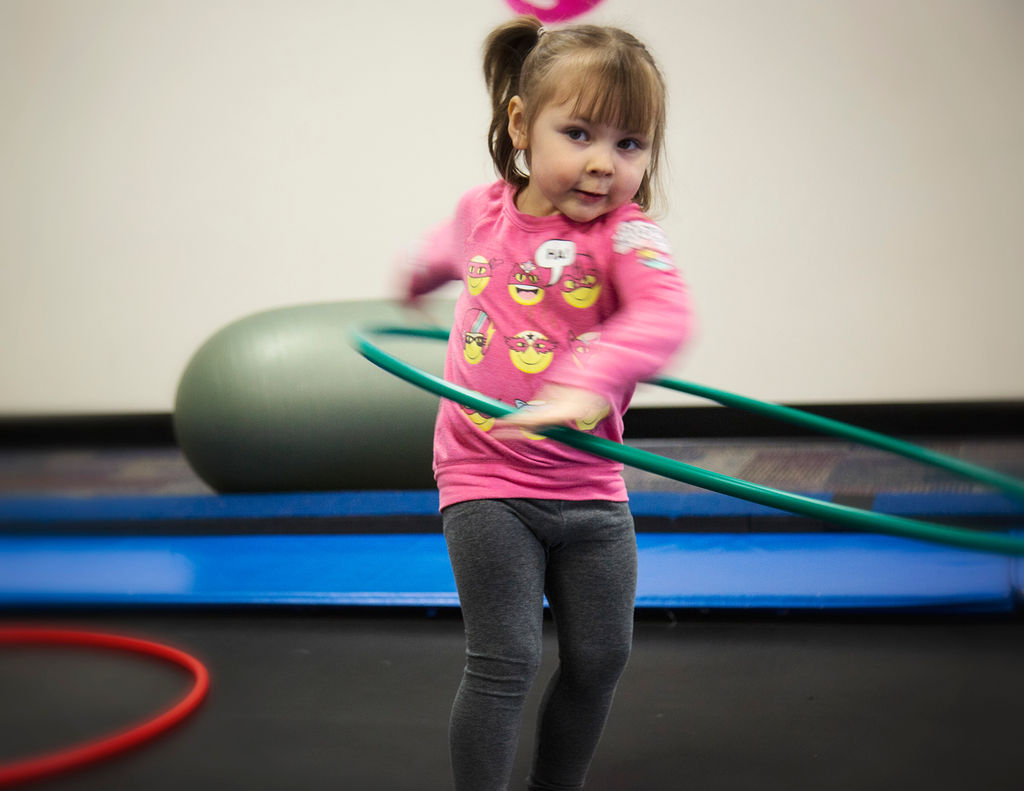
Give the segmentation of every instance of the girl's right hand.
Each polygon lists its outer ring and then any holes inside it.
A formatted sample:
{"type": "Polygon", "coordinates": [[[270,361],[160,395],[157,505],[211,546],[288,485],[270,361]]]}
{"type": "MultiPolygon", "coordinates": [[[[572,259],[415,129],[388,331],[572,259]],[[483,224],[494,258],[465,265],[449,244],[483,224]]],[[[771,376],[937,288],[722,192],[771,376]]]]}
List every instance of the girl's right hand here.
{"type": "Polygon", "coordinates": [[[563,385],[546,384],[537,395],[538,404],[525,407],[495,421],[492,434],[501,438],[515,437],[522,434],[509,429],[531,430],[556,425],[570,425],[578,421],[592,420],[594,416],[607,412],[609,404],[603,397],[587,390],[563,385]]]}
{"type": "Polygon", "coordinates": [[[415,274],[417,270],[414,255],[411,249],[396,256],[393,268],[393,290],[395,302],[405,310],[420,320],[425,320],[430,323],[436,323],[427,311],[424,305],[424,294],[415,290],[415,274]]]}

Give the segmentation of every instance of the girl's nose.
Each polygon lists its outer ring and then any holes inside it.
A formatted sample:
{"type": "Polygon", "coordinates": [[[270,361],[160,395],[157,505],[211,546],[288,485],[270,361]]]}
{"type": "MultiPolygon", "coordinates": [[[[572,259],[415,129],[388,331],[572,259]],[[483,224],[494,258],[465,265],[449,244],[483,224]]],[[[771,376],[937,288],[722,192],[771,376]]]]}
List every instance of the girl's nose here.
{"type": "Polygon", "coordinates": [[[591,154],[587,164],[587,173],[594,175],[611,175],[614,171],[613,159],[610,151],[603,146],[595,146],[591,148],[591,154]]]}

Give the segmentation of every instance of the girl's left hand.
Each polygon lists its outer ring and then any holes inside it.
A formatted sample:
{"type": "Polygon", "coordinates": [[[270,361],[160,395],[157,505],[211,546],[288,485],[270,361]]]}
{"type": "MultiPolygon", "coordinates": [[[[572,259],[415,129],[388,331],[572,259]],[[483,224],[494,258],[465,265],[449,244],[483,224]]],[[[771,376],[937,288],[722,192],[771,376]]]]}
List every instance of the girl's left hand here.
{"type": "Polygon", "coordinates": [[[534,429],[592,419],[594,415],[608,409],[608,402],[600,396],[590,391],[562,385],[548,384],[543,387],[534,400],[540,403],[531,404],[495,421],[492,433],[500,437],[522,436],[521,432],[511,429],[534,429]]]}

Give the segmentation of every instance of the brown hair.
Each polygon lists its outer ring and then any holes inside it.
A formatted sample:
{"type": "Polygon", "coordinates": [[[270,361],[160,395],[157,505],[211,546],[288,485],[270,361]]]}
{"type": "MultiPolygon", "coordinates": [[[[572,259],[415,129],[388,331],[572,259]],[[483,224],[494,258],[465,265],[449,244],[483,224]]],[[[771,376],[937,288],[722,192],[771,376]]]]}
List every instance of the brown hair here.
{"type": "Polygon", "coordinates": [[[666,92],[663,78],[649,50],[631,34],[614,27],[576,25],[547,31],[536,17],[521,16],[494,29],[485,41],[483,71],[492,101],[492,117],[488,137],[489,150],[498,174],[520,191],[528,182],[528,176],[519,165],[517,152],[508,134],[508,108],[512,97],[519,95],[524,102],[527,130],[542,108],[554,100],[566,101],[576,96],[574,115],[628,129],[652,130],[651,162],[634,200],[644,211],[651,207],[654,189],[651,184],[661,158],[666,116],[666,92]]]}

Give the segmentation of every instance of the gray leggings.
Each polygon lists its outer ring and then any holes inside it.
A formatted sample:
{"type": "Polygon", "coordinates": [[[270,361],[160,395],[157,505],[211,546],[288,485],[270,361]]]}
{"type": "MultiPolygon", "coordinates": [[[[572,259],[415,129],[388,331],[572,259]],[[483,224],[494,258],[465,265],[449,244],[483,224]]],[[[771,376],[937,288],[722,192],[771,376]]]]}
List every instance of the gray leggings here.
{"type": "Polygon", "coordinates": [[[631,649],[637,558],[633,521],[626,502],[512,499],[466,501],[443,509],[444,532],[459,594],[466,635],[466,667],[451,713],[450,748],[456,791],[505,791],[509,785],[525,698],[540,664],[542,645],[543,595],[547,595],[556,626],[559,644],[559,666],[544,692],[539,714],[533,765],[528,787],[532,791],[565,791],[581,788],[601,734],[619,677],[626,665],[631,649]]]}

